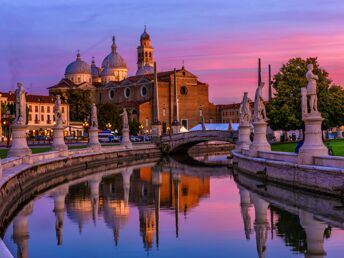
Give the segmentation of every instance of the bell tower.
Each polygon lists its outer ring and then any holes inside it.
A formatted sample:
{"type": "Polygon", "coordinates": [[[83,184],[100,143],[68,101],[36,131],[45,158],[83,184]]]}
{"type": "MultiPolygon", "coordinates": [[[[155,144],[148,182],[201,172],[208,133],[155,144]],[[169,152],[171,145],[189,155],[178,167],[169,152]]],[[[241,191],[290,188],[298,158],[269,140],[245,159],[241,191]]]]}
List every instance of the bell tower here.
{"type": "Polygon", "coordinates": [[[140,75],[153,72],[154,62],[154,56],[153,58],[154,49],[151,45],[150,35],[148,34],[146,30],[146,25],[144,28],[144,32],[141,34],[140,39],[140,44],[137,48],[137,65],[138,69],[137,71],[137,75],[140,75]]]}

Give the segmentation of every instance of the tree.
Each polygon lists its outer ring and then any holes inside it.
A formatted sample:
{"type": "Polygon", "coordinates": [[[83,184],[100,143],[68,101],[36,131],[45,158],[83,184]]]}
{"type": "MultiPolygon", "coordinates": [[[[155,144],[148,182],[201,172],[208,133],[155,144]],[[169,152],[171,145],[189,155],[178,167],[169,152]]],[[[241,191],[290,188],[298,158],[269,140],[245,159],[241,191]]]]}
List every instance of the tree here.
{"type": "Polygon", "coordinates": [[[328,73],[320,67],[316,58],[309,58],[305,59],[299,58],[293,58],[288,61],[288,63],[283,65],[278,73],[274,76],[273,83],[273,87],[276,91],[275,96],[267,105],[267,109],[270,127],[274,130],[294,130],[303,128],[303,122],[301,118],[301,87],[307,87],[307,80],[305,76],[307,69],[307,64],[312,63],[314,66],[314,74],[318,75],[319,79],[317,82],[318,108],[324,118],[323,129],[343,125],[344,123],[344,90],[339,86],[333,85],[328,73]]]}
{"type": "Polygon", "coordinates": [[[107,124],[111,124],[111,128],[109,128],[113,130],[117,129],[120,133],[122,126],[122,120],[118,109],[115,105],[111,104],[103,104],[98,106],[98,120],[99,128],[104,130],[107,126],[107,124]]]}
{"type": "Polygon", "coordinates": [[[83,90],[76,89],[68,91],[67,96],[67,101],[69,105],[70,109],[70,120],[73,121],[83,121],[89,117],[91,112],[92,100],[92,96],[90,91],[88,90],[83,90]]]}
{"type": "Polygon", "coordinates": [[[137,136],[140,130],[140,126],[141,126],[140,122],[139,122],[135,119],[129,121],[129,125],[130,135],[134,135],[137,136]]]}

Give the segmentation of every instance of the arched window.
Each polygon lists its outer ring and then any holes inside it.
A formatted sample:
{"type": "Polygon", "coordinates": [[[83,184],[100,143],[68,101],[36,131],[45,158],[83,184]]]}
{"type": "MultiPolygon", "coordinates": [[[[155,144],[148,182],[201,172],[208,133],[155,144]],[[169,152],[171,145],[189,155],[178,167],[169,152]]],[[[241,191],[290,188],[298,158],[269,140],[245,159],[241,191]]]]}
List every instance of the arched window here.
{"type": "Polygon", "coordinates": [[[141,96],[145,97],[147,94],[147,90],[146,86],[142,86],[141,89],[141,96]]]}
{"type": "Polygon", "coordinates": [[[124,96],[127,98],[129,98],[130,94],[131,94],[131,92],[130,88],[125,88],[124,92],[124,96]]]}

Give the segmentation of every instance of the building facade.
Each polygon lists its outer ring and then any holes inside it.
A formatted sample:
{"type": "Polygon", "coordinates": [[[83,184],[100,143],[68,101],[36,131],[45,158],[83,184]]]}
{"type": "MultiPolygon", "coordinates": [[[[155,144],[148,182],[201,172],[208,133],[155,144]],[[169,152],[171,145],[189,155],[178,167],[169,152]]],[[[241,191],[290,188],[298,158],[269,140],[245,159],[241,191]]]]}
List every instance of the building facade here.
{"type": "MultiPolygon", "coordinates": [[[[154,84],[154,49],[151,43],[151,38],[145,27],[140,39],[137,49],[137,70],[134,76],[128,76],[128,71],[126,63],[122,56],[118,52],[114,36],[112,40],[111,53],[104,58],[101,67],[97,67],[93,58],[91,66],[85,65],[80,56],[80,53],[77,54],[77,60],[68,65],[66,69],[65,76],[59,83],[49,88],[49,94],[54,95],[59,94],[66,97],[68,91],[74,89],[89,90],[93,93],[94,101],[97,105],[108,104],[112,104],[122,108],[127,108],[131,119],[135,119],[141,123],[141,127],[144,132],[150,133],[153,120],[154,84]]],[[[216,106],[209,102],[209,87],[206,83],[200,82],[196,76],[183,67],[176,71],[177,102],[177,117],[180,123],[187,129],[191,128],[199,123],[203,116],[205,121],[209,123],[217,121],[216,106]]],[[[170,129],[174,118],[174,71],[159,71],[157,74],[157,82],[158,92],[157,96],[158,118],[162,125],[163,132],[167,134],[170,129]]]]}

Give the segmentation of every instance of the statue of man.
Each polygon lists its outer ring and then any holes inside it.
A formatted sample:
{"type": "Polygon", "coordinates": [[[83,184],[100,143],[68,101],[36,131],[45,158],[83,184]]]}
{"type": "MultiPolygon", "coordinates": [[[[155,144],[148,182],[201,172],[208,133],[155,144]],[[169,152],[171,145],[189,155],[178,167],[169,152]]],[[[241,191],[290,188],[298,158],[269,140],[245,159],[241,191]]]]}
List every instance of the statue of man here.
{"type": "Polygon", "coordinates": [[[22,85],[22,83],[18,82],[17,85],[18,88],[15,91],[15,95],[16,113],[16,117],[14,123],[17,124],[21,124],[25,125],[26,123],[26,98],[25,91],[22,85]]]}
{"type": "Polygon", "coordinates": [[[251,110],[250,105],[248,99],[248,94],[249,93],[245,92],[244,93],[243,99],[240,105],[239,112],[239,122],[242,124],[248,124],[251,120],[251,110]]]}
{"type": "Polygon", "coordinates": [[[318,111],[317,104],[317,84],[318,76],[314,74],[313,73],[313,64],[308,64],[307,67],[308,70],[306,74],[306,77],[308,81],[307,88],[307,96],[309,96],[309,102],[310,112],[318,111]]]}
{"type": "Polygon", "coordinates": [[[98,128],[97,110],[97,108],[95,104],[95,103],[92,104],[91,119],[91,127],[98,128]]]}
{"type": "Polygon", "coordinates": [[[55,116],[56,126],[62,126],[62,122],[61,105],[61,100],[60,95],[56,95],[56,98],[54,108],[54,112],[55,116]]]}
{"type": "Polygon", "coordinates": [[[262,121],[266,121],[267,119],[265,106],[264,101],[262,97],[262,88],[264,87],[264,83],[262,81],[258,86],[255,94],[254,113],[254,121],[258,122],[264,120],[262,121]]]}
{"type": "Polygon", "coordinates": [[[128,127],[129,129],[128,119],[128,115],[126,109],[127,108],[123,108],[123,112],[119,115],[122,116],[122,127],[127,129],[128,127]]]}

